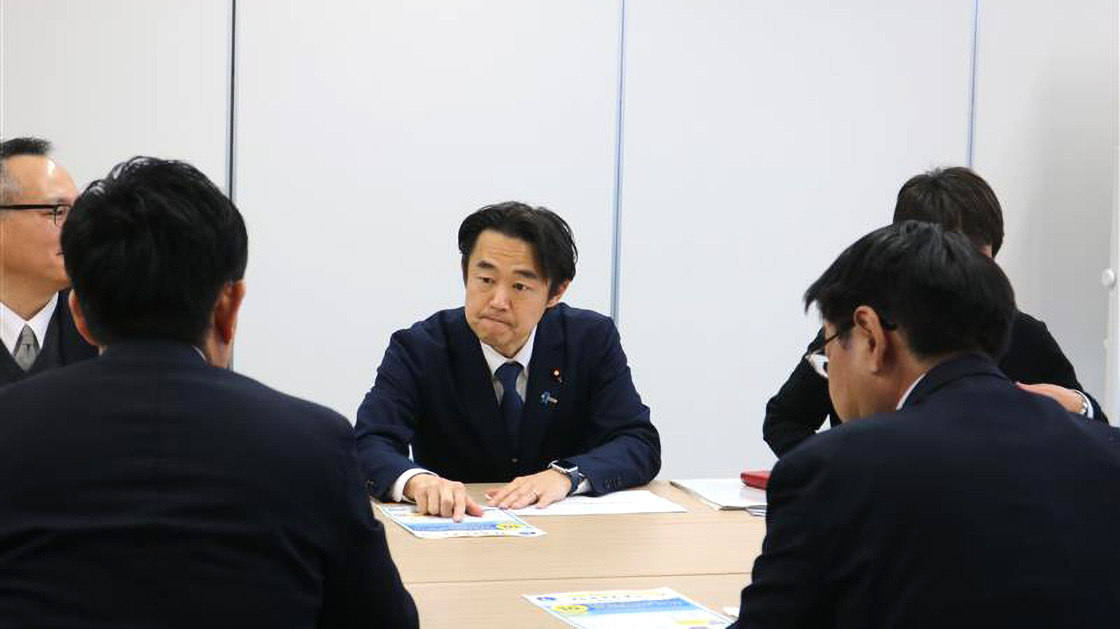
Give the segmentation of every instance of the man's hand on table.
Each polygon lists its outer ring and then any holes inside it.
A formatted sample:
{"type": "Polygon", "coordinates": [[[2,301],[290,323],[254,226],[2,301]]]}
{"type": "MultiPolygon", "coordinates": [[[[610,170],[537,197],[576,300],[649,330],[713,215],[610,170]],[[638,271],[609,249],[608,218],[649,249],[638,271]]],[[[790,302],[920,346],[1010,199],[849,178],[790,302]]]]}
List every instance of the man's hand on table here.
{"type": "Polygon", "coordinates": [[[448,480],[429,473],[422,473],[414,476],[408,480],[403,489],[404,496],[415,502],[419,513],[451,518],[456,522],[462,521],[464,514],[480,517],[483,513],[483,508],[470,498],[463,483],[448,480]]]}
{"type": "Polygon", "coordinates": [[[572,488],[569,477],[553,469],[549,469],[535,474],[519,477],[502,487],[487,491],[485,497],[489,506],[496,506],[503,509],[518,509],[534,504],[538,507],[542,508],[566,498],[572,488]]]}

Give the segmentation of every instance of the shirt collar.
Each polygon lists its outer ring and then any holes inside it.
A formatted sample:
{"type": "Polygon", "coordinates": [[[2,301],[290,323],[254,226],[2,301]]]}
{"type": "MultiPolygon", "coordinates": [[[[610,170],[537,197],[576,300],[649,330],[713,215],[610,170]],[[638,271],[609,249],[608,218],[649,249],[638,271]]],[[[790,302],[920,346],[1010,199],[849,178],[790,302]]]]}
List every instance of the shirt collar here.
{"type": "Polygon", "coordinates": [[[41,349],[45,344],[45,337],[51,319],[56,309],[59,295],[55,293],[39,312],[32,316],[30,320],[25,321],[5,305],[0,302],[0,338],[9,352],[13,354],[20,334],[25,325],[30,326],[41,349]]]}
{"type": "Polygon", "coordinates": [[[901,397],[896,407],[896,410],[901,410],[907,400],[920,381],[928,374],[928,371],[921,374],[906,390],[901,397]]]}
{"type": "Polygon", "coordinates": [[[493,348],[480,340],[480,344],[484,357],[493,378],[497,369],[507,362],[514,361],[522,365],[523,371],[527,371],[532,354],[536,330],[536,325],[531,332],[526,342],[513,358],[506,358],[493,348]]]}

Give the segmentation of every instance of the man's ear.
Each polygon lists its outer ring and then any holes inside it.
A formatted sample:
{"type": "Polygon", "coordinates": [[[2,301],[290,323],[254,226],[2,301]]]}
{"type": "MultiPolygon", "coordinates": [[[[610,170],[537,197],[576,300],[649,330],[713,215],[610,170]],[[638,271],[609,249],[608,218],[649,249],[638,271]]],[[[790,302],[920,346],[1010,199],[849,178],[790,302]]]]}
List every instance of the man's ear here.
{"type": "Polygon", "coordinates": [[[100,347],[100,345],[90,332],[76,292],[71,290],[68,299],[68,306],[70,311],[76,328],[83,339],[92,346],[100,347]]]}
{"type": "Polygon", "coordinates": [[[235,336],[239,311],[246,293],[246,285],[244,280],[239,280],[225,286],[220,292],[213,313],[213,329],[219,340],[226,345],[231,345],[235,336]]]}
{"type": "Polygon", "coordinates": [[[570,280],[566,280],[559,285],[554,295],[550,297],[546,307],[550,308],[558,304],[561,300],[564,294],[570,285],[570,280]]]}
{"type": "Polygon", "coordinates": [[[880,372],[891,358],[891,339],[883,325],[882,319],[872,307],[865,305],[860,305],[853,313],[854,330],[867,345],[868,360],[871,373],[876,374],[880,372]]]}

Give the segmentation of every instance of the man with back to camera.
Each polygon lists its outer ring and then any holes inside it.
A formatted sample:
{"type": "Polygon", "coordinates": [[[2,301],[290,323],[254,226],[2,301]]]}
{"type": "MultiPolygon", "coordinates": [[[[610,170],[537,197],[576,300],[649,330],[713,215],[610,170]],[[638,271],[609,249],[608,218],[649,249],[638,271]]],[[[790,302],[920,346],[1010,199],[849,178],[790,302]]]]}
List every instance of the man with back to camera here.
{"type": "Polygon", "coordinates": [[[74,288],[68,300],[79,332],[103,350],[102,356],[0,389],[0,584],[0,626],[135,627],[417,627],[415,607],[391,559],[381,525],[374,519],[359,471],[352,429],[345,418],[321,406],[284,395],[228,370],[239,310],[245,293],[247,234],[239,211],[207,178],[187,163],[134,157],[88,188],[76,202],[60,238],[74,288]]]}
{"type": "MultiPolygon", "coordinates": [[[[1002,244],[1004,234],[1002,210],[994,192],[983,179],[967,168],[954,167],[934,170],[913,177],[904,184],[897,195],[893,221],[914,220],[931,222],[965,235],[987,256],[994,258],[1002,244]]],[[[1012,328],[1010,344],[998,361],[1000,369],[1025,389],[1055,398],[1067,409],[1086,418],[1108,422],[1099,404],[1083,390],[1070,363],[1044,323],[1018,310],[1012,328]]],[[[826,382],[818,376],[808,364],[800,360],[789,378],[767,403],[763,429],[764,438],[776,455],[781,456],[815,433],[828,416],[835,427],[840,422],[829,400],[826,382]]],[[[819,346],[824,338],[820,333],[807,347],[811,351],[819,346]]]]}
{"type": "Polygon", "coordinates": [[[804,442],[779,460],[769,481],[767,535],[741,599],[741,618],[733,627],[821,627],[998,628],[1113,627],[1120,616],[1120,547],[1114,540],[1120,517],[1120,431],[1101,422],[1079,421],[1052,398],[1026,391],[1004,376],[991,357],[1001,353],[1016,313],[1012,288],[999,267],[963,236],[929,223],[907,221],[878,229],[850,246],[805,293],[806,307],[817,304],[824,324],[825,343],[805,357],[826,375],[830,396],[844,424],[804,442]]]}
{"type": "Polygon", "coordinates": [[[78,335],[66,304],[69,283],[60,249],[59,233],[77,193],[70,174],[50,157],[50,142],[36,138],[22,137],[0,142],[0,339],[4,348],[0,353],[0,386],[21,380],[30,375],[96,356],[96,349],[78,335]]]}
{"type": "Polygon", "coordinates": [[[575,275],[576,247],[567,223],[550,210],[511,201],[482,208],[466,218],[459,227],[458,239],[465,290],[465,307],[442,311],[392,336],[375,381],[357,412],[358,447],[371,494],[383,500],[413,500],[420,511],[461,520],[463,514],[481,515],[481,507],[468,496],[462,482],[502,482],[507,484],[486,494],[488,504],[505,508],[547,505],[574,493],[601,494],[650,482],[660,469],[660,439],[634,386],[616,327],[608,317],[559,302],[575,275]]]}

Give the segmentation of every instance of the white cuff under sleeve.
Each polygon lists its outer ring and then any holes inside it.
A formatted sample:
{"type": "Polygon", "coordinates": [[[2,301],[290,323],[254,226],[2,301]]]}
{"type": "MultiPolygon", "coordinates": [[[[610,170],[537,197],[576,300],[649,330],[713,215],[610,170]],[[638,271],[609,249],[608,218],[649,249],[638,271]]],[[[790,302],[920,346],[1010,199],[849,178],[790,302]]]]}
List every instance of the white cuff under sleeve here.
{"type": "Polygon", "coordinates": [[[404,497],[403,493],[406,483],[413,477],[419,474],[435,474],[422,468],[413,468],[406,471],[400,475],[393,485],[391,491],[391,498],[393,502],[413,502],[404,497]]]}

